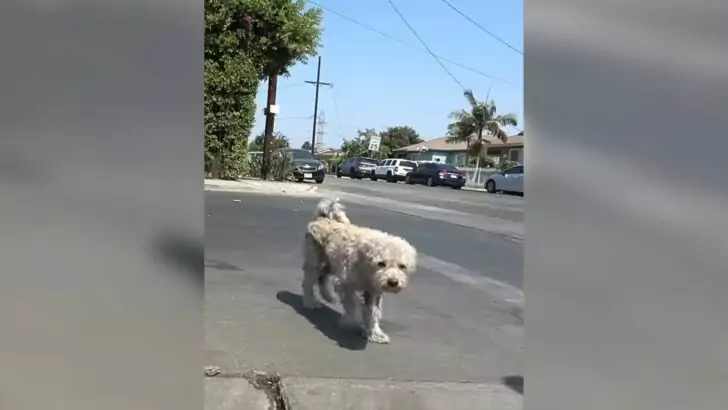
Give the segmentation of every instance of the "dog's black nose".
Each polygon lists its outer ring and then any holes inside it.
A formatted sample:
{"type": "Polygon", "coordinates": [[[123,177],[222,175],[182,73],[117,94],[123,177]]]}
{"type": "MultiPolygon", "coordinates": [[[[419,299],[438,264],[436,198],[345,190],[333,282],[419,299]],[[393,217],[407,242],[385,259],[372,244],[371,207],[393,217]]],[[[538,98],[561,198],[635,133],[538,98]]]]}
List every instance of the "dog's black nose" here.
{"type": "Polygon", "coordinates": [[[396,279],[389,279],[387,282],[388,287],[393,288],[398,287],[399,285],[399,281],[396,279]]]}

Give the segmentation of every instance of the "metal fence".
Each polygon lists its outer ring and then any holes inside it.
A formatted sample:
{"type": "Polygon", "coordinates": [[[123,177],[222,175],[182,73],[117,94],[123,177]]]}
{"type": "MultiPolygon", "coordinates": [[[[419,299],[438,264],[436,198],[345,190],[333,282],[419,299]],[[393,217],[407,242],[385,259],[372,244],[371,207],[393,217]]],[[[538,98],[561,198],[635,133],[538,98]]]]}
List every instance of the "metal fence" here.
{"type": "Polygon", "coordinates": [[[462,171],[466,173],[467,181],[465,185],[473,187],[484,187],[486,181],[489,176],[494,173],[498,172],[498,170],[494,168],[480,168],[478,175],[477,184],[476,183],[476,168],[458,168],[462,171]]]}

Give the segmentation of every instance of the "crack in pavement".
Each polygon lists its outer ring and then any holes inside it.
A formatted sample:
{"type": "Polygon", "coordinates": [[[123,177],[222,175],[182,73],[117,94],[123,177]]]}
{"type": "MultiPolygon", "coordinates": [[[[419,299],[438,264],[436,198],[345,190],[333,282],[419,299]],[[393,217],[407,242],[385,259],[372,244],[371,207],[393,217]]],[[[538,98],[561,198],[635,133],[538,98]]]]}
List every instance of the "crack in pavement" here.
{"type": "Polygon", "coordinates": [[[223,379],[244,379],[257,390],[264,392],[269,401],[269,410],[290,410],[289,402],[284,390],[281,375],[276,373],[274,374],[252,370],[244,373],[238,372],[230,372],[220,370],[218,374],[205,377],[210,379],[214,378],[223,379]]]}

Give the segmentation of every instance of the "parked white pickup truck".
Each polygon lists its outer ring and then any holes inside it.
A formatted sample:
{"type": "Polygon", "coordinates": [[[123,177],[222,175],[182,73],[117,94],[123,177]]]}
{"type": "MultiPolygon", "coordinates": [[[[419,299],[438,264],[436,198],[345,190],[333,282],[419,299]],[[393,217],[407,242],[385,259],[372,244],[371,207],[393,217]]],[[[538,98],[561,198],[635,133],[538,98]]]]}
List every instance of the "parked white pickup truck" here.
{"type": "Polygon", "coordinates": [[[375,181],[380,178],[393,183],[404,181],[406,175],[414,170],[417,166],[416,162],[404,159],[388,159],[380,161],[379,165],[373,170],[370,176],[371,180],[375,181]]]}

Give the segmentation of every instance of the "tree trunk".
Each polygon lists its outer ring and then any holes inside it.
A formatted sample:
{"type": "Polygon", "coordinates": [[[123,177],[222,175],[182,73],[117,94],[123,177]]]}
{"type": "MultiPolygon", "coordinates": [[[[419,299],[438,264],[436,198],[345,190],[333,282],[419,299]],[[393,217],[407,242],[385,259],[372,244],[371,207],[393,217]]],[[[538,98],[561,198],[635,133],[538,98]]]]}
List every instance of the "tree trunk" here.
{"type": "Polygon", "coordinates": [[[273,140],[275,113],[270,112],[271,106],[276,105],[277,83],[277,75],[272,75],[268,77],[268,89],[266,110],[265,112],[266,118],[263,143],[263,160],[261,170],[261,179],[267,180],[270,172],[270,167],[273,140]]]}
{"type": "Polygon", "coordinates": [[[477,187],[479,185],[480,169],[480,159],[483,141],[482,135],[483,133],[483,129],[479,128],[478,140],[481,145],[477,154],[476,161],[476,165],[474,182],[477,187]]]}
{"type": "Polygon", "coordinates": [[[465,162],[464,167],[469,167],[469,152],[471,144],[471,140],[469,139],[467,140],[466,141],[465,162]]]}
{"type": "Polygon", "coordinates": [[[479,185],[480,168],[479,164],[480,158],[479,154],[476,158],[475,173],[475,175],[474,182],[476,186],[479,185]]]}

